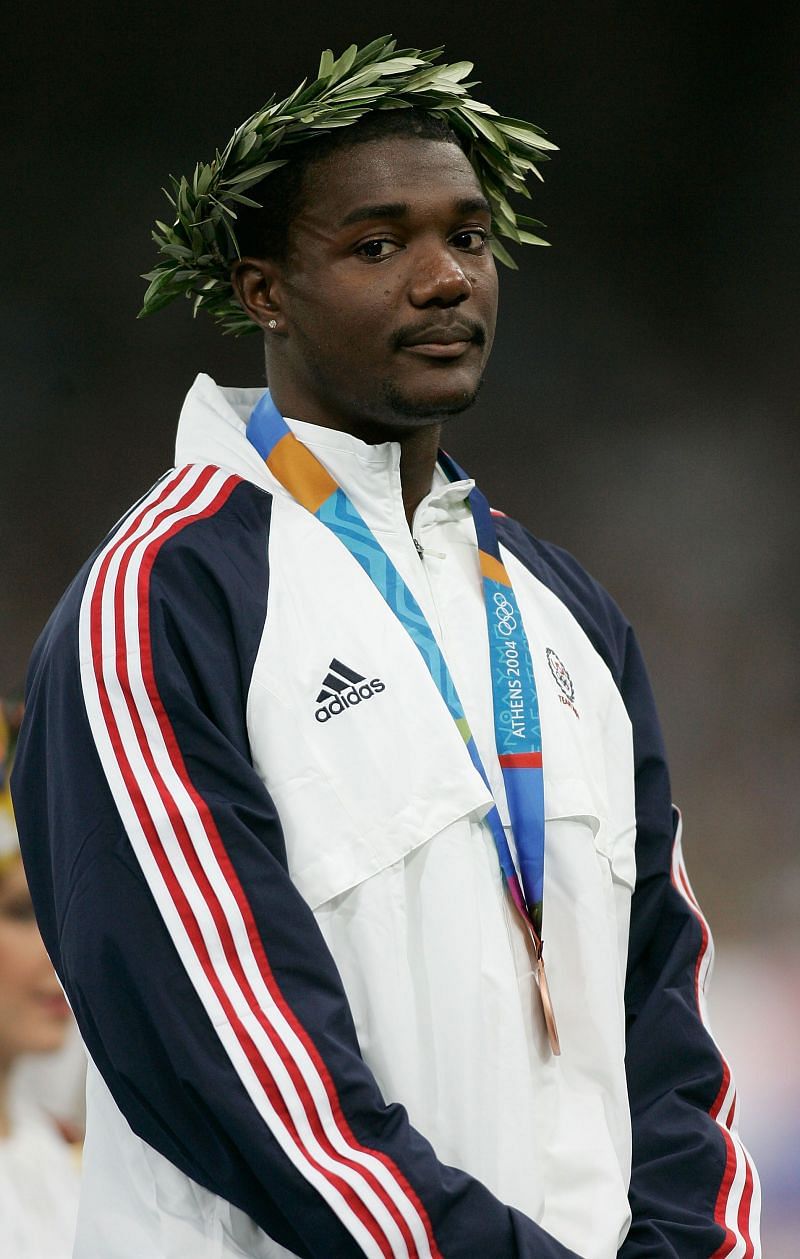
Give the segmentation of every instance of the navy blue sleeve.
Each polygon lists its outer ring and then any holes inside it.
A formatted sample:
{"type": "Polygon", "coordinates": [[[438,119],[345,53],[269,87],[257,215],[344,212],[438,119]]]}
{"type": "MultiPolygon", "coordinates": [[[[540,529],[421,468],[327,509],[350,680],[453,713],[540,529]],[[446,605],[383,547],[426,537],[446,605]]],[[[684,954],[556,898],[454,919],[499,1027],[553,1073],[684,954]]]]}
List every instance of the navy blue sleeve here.
{"type": "Polygon", "coordinates": [[[633,1162],[630,1194],[633,1222],[620,1254],[625,1259],[709,1259],[734,1253],[751,1257],[756,1253],[751,1208],[758,1187],[753,1166],[736,1133],[736,1100],[729,1070],[706,1023],[704,983],[712,960],[711,935],[690,887],[682,858],[677,813],[673,808],[663,742],[651,688],[633,631],[608,594],[563,550],[538,541],[514,521],[497,517],[498,534],[507,548],[559,597],[576,618],[612,673],[632,722],[635,772],[637,881],[632,901],[626,989],[626,1065],[633,1134],[633,1162]]]}
{"type": "Polygon", "coordinates": [[[245,1211],[271,1237],[298,1256],[343,1259],[359,1256],[426,1259],[577,1259],[572,1253],[459,1169],[444,1166],[398,1104],[387,1105],[361,1056],[341,980],[312,913],[290,880],[280,819],[251,762],[245,712],[251,673],[267,609],[270,496],[216,469],[194,468],[169,474],[117,529],[68,590],[37,646],[30,671],[26,718],[17,754],[14,793],[24,856],[45,940],[90,1052],[132,1130],[195,1181],[245,1211]]]}

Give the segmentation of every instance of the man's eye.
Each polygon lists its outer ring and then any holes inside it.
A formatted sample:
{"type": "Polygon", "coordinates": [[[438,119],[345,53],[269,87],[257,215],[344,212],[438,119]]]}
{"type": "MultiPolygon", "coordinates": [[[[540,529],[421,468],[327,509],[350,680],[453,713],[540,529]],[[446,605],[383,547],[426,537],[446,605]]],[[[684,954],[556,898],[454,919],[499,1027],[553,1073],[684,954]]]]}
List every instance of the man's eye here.
{"type": "Polygon", "coordinates": [[[391,240],[384,238],[376,238],[367,241],[358,246],[355,252],[361,256],[369,260],[380,260],[388,256],[399,248],[397,244],[391,240]]]}
{"type": "Polygon", "coordinates": [[[454,246],[459,249],[475,253],[480,253],[491,238],[490,233],[482,228],[474,228],[461,231],[455,234],[451,239],[454,246]]]}

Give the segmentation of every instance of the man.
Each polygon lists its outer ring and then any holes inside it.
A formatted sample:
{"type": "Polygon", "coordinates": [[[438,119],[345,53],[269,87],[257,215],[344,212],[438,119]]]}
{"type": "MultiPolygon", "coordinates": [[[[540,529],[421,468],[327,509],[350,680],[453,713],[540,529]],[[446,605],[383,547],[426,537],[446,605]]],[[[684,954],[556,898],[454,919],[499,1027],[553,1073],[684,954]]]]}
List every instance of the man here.
{"type": "Polygon", "coordinates": [[[156,234],[167,260],[150,276],[149,309],[184,291],[235,331],[246,321],[264,332],[270,392],[222,389],[201,375],[187,397],[178,432],[176,465],[109,535],[60,603],[34,655],[16,785],[19,819],[43,932],[91,1053],[84,1193],[77,1256],[304,1256],[689,1257],[757,1254],[758,1186],[736,1132],[733,1085],[702,1017],[711,943],[684,872],[657,719],[635,640],[617,608],[573,560],[489,509],[473,482],[439,451],[442,423],[474,401],[492,343],[497,299],[494,232],[535,241],[505,200],[548,147],[531,125],[500,118],[465,94],[465,68],[379,42],[323,61],[316,82],[248,120],[214,162],[175,186],[176,223],[156,234]]]}

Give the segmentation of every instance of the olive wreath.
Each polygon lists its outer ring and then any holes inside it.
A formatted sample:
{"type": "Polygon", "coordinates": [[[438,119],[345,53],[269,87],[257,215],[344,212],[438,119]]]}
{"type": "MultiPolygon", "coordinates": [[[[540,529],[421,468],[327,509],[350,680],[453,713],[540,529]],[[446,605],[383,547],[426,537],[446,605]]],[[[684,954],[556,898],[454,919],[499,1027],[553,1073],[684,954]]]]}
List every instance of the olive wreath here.
{"type": "Polygon", "coordinates": [[[226,334],[240,335],[258,328],[243,312],[234,295],[230,277],[231,264],[240,254],[235,229],[238,206],[261,208],[246,192],[289,160],[288,148],[340,127],[352,125],[368,111],[418,107],[444,118],[458,137],[491,206],[493,235],[490,248],[498,260],[516,270],[516,264],[498,237],[520,244],[548,244],[529,229],[543,226],[538,220],[516,213],[507,200],[510,192],[530,197],[525,181],[531,172],[541,179],[538,167],[555,147],[534,124],[498,114],[491,106],[470,97],[472,63],[437,64],[444,50],[397,49],[395,40],[385,35],[360,50],[353,44],[336,60],[330,50],[323,51],[315,80],[307,85],[305,80],[285,99],[276,103],[274,97],[235,130],[227,144],[209,163],[198,163],[191,178],[171,178],[171,192],[163,189],[176,214],[171,227],[158,219],[152,237],[164,259],[142,277],[149,281],[140,316],[152,314],[182,294],[193,300],[193,315],[202,308],[212,315],[226,334]]]}

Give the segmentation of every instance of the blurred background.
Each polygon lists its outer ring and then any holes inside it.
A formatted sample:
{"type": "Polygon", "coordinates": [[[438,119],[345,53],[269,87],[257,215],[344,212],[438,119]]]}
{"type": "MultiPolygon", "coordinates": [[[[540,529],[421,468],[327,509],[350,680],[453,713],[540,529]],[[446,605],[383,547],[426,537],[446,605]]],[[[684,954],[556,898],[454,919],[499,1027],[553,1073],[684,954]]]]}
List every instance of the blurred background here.
{"type": "Polygon", "coordinates": [[[203,370],[225,385],[262,383],[260,339],[229,340],[182,302],[143,322],[135,319],[145,285],[137,276],[156,262],[149,236],[152,219],[169,216],[160,185],[211,155],[242,119],[316,69],[319,52],[393,32],[402,45],[447,45],[448,60],[474,59],[483,97],[504,112],[533,119],[560,146],[530,211],[545,221],[552,248],[517,250],[520,272],[503,274],[499,335],[480,403],[447,430],[448,446],[502,509],[573,552],[612,592],[636,625],[660,700],[690,875],[716,936],[718,959],[711,1000],[713,1023],[740,1084],[742,1132],[763,1173],[766,1259],[794,1259],[800,1225],[800,891],[798,635],[798,220],[797,66],[800,62],[800,8],[786,4],[633,3],[353,4],[176,3],[60,6],[44,1],[15,15],[13,74],[5,76],[6,178],[1,322],[4,390],[0,452],[0,695],[20,692],[31,646],[65,585],[111,525],[171,462],[176,414],[194,375],[203,370]]]}

